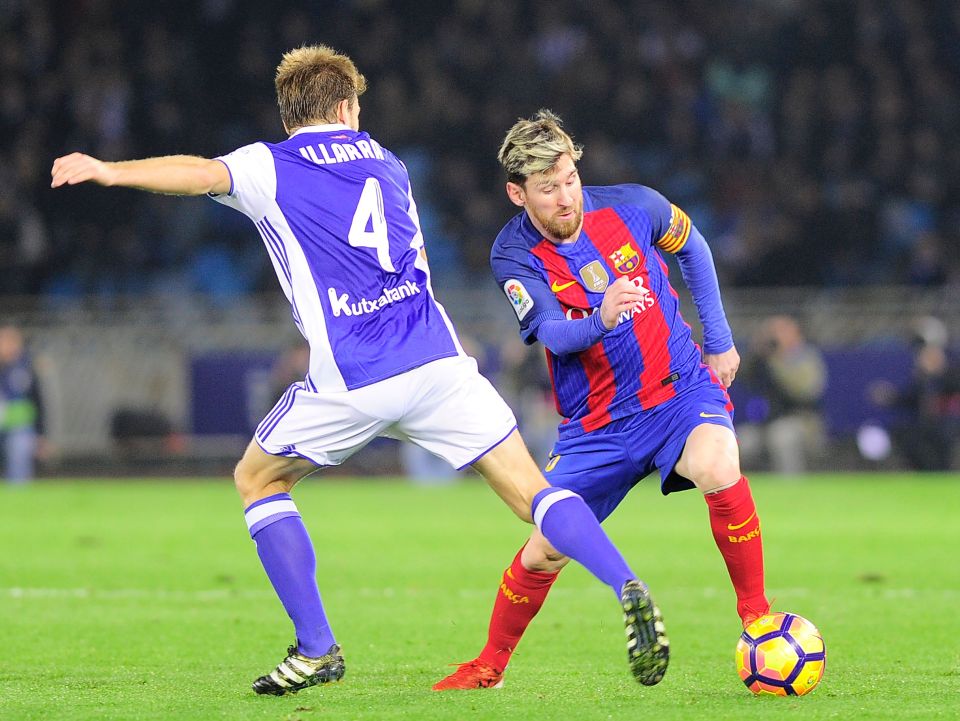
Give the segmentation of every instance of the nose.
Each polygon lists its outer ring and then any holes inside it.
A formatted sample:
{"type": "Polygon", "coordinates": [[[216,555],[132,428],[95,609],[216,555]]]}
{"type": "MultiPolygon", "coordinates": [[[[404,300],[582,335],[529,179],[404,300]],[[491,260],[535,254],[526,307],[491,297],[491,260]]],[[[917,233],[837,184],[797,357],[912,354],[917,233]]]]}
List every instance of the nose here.
{"type": "Polygon", "coordinates": [[[569,188],[568,189],[565,185],[561,185],[560,190],[558,197],[558,201],[561,206],[566,207],[572,205],[573,201],[573,195],[569,188]]]}

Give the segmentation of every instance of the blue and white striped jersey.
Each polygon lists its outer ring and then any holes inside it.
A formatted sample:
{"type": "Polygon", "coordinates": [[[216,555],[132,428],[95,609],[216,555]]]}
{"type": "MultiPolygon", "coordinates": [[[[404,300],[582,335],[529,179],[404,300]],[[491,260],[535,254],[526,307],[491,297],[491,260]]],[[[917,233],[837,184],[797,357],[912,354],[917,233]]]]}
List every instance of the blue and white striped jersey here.
{"type": "Polygon", "coordinates": [[[231,189],[227,195],[212,196],[219,202],[239,210],[253,220],[265,244],[284,293],[291,304],[294,321],[311,347],[310,370],[305,382],[308,391],[352,390],[402,373],[434,360],[464,353],[447,314],[433,296],[421,229],[407,171],[401,161],[366,134],[339,124],[304,127],[279,144],[253,143],[219,158],[231,173],[231,189]]]}

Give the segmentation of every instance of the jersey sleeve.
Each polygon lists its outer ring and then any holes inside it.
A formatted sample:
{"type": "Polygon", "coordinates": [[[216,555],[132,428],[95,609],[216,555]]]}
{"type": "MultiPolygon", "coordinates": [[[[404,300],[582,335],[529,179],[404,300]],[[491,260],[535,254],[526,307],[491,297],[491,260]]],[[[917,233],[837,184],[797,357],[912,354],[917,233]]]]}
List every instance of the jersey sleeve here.
{"type": "Polygon", "coordinates": [[[231,179],[231,187],[228,193],[219,195],[210,194],[214,200],[242,212],[256,222],[263,218],[270,204],[276,199],[276,170],[272,153],[264,143],[254,143],[238,149],[228,154],[214,158],[226,165],[231,179]]]}
{"type": "Polygon", "coordinates": [[[651,188],[640,185],[621,186],[625,192],[627,201],[643,209],[650,219],[652,239],[655,246],[667,253],[675,254],[683,248],[689,238],[692,226],[690,218],[682,209],[668,201],[662,194],[651,188]]]}
{"type": "Polygon", "coordinates": [[[525,257],[528,254],[520,249],[495,249],[491,256],[491,265],[495,279],[510,303],[520,324],[520,336],[526,344],[533,344],[536,340],[536,331],[538,326],[547,319],[564,320],[565,316],[560,306],[540,272],[529,264],[525,257]]]}
{"type": "Polygon", "coordinates": [[[690,237],[692,225],[690,218],[682,209],[673,204],[669,204],[670,211],[669,220],[665,216],[661,221],[662,233],[654,243],[664,252],[675,254],[682,250],[690,237]]]}
{"type": "Polygon", "coordinates": [[[725,315],[720,294],[718,279],[709,246],[684,211],[653,189],[642,186],[632,186],[633,201],[644,209],[651,221],[652,231],[655,246],[665,252],[676,255],[682,276],[692,295],[704,333],[704,350],[708,353],[722,353],[733,347],[733,336],[725,315]]]}

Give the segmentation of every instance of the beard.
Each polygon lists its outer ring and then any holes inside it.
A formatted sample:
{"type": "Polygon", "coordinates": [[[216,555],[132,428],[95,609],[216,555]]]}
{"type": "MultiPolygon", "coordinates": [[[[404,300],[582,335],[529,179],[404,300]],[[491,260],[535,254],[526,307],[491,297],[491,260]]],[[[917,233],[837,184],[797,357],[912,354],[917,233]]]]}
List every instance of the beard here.
{"type": "Polygon", "coordinates": [[[573,207],[574,213],[573,217],[567,220],[561,220],[557,215],[545,217],[535,214],[536,219],[552,238],[560,241],[564,241],[568,239],[580,228],[583,218],[583,210],[582,199],[573,207]]]}

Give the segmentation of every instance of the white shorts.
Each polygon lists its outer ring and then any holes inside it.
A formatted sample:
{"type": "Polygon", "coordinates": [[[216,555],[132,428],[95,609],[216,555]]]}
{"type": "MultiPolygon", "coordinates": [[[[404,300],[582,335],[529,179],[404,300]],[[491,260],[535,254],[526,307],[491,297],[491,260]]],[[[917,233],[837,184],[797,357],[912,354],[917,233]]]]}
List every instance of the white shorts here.
{"type": "Polygon", "coordinates": [[[265,452],[275,455],[303,457],[321,466],[339,465],[376,437],[383,436],[412,442],[445,460],[458,470],[470,465],[509,436],[517,425],[513,412],[487,379],[479,373],[475,359],[468,356],[455,356],[434,361],[397,376],[358,389],[336,392],[309,392],[301,382],[292,384],[257,428],[254,438],[265,452]]]}

